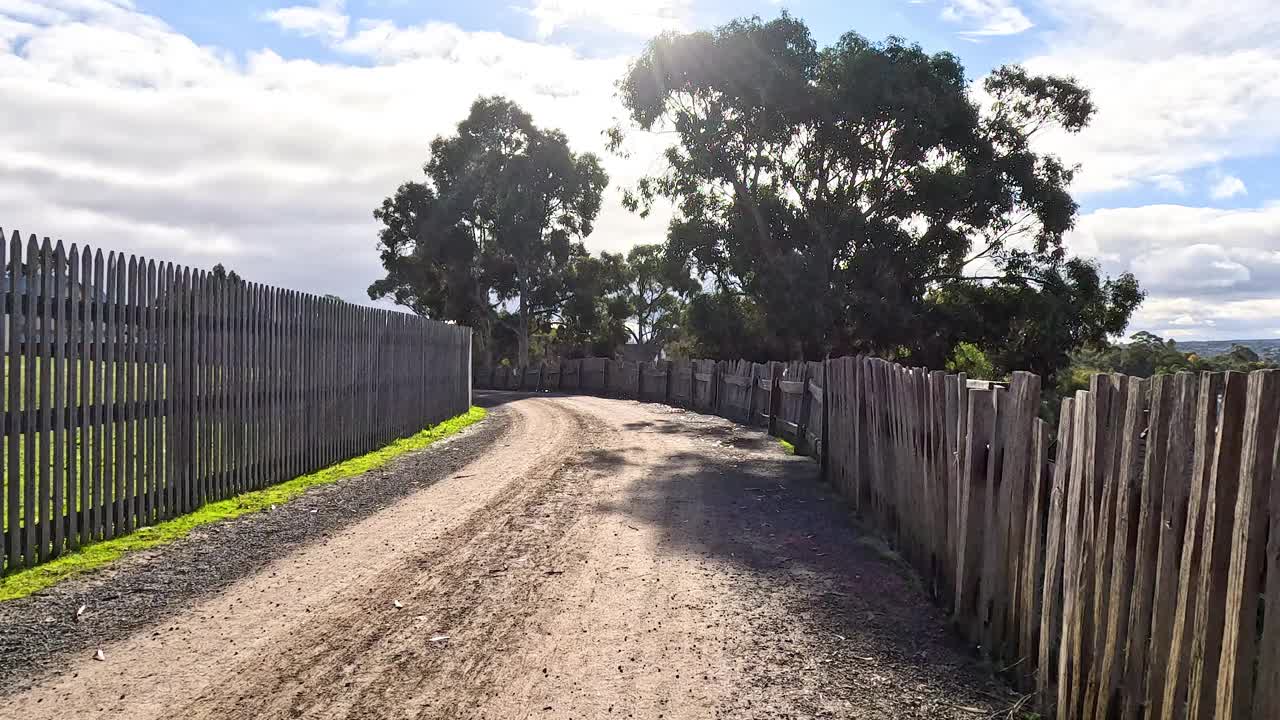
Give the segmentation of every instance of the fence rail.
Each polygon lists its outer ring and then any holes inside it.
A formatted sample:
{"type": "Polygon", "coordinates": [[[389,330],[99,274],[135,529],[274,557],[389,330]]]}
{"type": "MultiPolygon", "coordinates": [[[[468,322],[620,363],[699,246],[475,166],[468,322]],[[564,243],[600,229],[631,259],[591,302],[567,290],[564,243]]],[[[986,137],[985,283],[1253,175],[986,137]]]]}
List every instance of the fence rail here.
{"type": "Polygon", "coordinates": [[[1093,377],[1089,388],[1063,400],[1056,430],[1040,418],[1040,378],[1016,372],[1008,383],[986,383],[860,356],[813,363],[691,362],[668,374],[662,365],[610,363],[606,387],[616,396],[689,405],[742,422],[766,425],[821,460],[825,477],[916,568],[936,602],[949,609],[958,632],[1032,698],[1041,712],[1061,719],[1146,718],[1280,718],[1280,372],[1182,374],[1144,379],[1105,374],[1093,377]]]}
{"type": "Polygon", "coordinates": [[[470,402],[470,329],[254,283],[235,281],[167,263],[31,238],[25,243],[16,231],[7,245],[0,230],[0,254],[4,369],[0,421],[2,556],[5,571],[36,565],[95,540],[107,539],[199,508],[202,504],[292,478],[373,449],[466,410],[470,402]]]}

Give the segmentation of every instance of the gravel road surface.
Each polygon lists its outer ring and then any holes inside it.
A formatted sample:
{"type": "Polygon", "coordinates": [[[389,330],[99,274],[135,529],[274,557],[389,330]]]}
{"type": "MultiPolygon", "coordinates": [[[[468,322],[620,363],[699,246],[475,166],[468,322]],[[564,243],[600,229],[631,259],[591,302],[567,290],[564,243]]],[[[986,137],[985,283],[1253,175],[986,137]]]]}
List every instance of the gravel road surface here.
{"type": "Polygon", "coordinates": [[[580,718],[980,718],[1012,702],[1004,690],[957,645],[911,575],[876,542],[860,534],[841,501],[819,482],[817,467],[809,459],[787,456],[772,438],[721,419],[633,401],[481,392],[491,418],[450,440],[400,459],[388,467],[311,493],[281,509],[202,530],[182,543],[127,558],[116,566],[0,608],[0,718],[257,718],[580,718]]]}

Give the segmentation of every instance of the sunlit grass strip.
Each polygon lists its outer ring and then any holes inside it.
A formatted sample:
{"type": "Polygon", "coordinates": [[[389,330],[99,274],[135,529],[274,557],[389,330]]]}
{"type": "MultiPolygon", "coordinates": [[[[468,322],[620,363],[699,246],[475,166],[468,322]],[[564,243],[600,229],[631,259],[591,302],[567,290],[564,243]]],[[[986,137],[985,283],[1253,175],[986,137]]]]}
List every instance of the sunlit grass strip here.
{"type": "Polygon", "coordinates": [[[794,444],[784,439],[779,438],[778,442],[784,450],[788,455],[796,455],[797,453],[796,448],[794,444]]]}
{"type": "Polygon", "coordinates": [[[405,453],[424,448],[483,419],[487,411],[473,406],[469,411],[369,453],[266,488],[208,504],[193,512],[156,525],[140,528],[131,534],[83,546],[80,550],[35,567],[19,570],[0,579],[0,602],[21,598],[50,586],[70,576],[98,568],[118,559],[127,553],[157,546],[183,538],[197,527],[234,518],[287,503],[312,487],[329,484],[379,468],[405,453]]]}

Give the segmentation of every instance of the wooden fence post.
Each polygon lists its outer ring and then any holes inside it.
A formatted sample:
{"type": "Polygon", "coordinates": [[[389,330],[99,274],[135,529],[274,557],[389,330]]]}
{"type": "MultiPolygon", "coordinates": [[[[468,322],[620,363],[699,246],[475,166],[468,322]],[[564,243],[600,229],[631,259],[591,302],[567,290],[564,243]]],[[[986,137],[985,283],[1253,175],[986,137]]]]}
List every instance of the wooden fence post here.
{"type": "Polygon", "coordinates": [[[771,436],[777,436],[777,418],[781,408],[781,393],[780,389],[781,363],[771,361],[769,365],[770,375],[769,384],[770,388],[768,398],[769,408],[768,431],[771,436]]]}
{"type": "Polygon", "coordinates": [[[671,403],[671,395],[672,363],[667,360],[664,369],[664,403],[670,405],[671,403]]]}
{"type": "Polygon", "coordinates": [[[821,478],[826,482],[831,483],[830,470],[830,445],[829,441],[830,407],[832,396],[829,385],[832,374],[830,370],[831,359],[827,358],[822,362],[823,376],[822,394],[823,392],[820,450],[820,468],[821,478]]]}
{"type": "Polygon", "coordinates": [[[808,447],[807,436],[807,431],[811,400],[811,396],[808,389],[809,375],[809,366],[807,362],[803,362],[799,380],[801,387],[801,393],[799,407],[799,414],[796,425],[796,446],[799,451],[811,456],[815,449],[808,447]]]}

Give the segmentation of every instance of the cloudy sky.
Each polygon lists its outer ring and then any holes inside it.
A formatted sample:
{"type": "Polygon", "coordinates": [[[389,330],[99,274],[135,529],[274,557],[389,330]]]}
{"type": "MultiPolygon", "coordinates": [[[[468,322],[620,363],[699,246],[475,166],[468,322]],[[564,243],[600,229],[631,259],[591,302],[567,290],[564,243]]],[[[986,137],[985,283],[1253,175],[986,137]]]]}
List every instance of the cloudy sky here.
{"type": "MultiPolygon", "coordinates": [[[[1071,73],[1093,89],[1100,111],[1092,127],[1078,138],[1045,138],[1047,147],[1084,166],[1074,189],[1084,209],[1070,241],[1073,251],[1099,258],[1109,273],[1133,270],[1151,295],[1131,328],[1183,339],[1280,337],[1280,4],[1270,0],[803,0],[250,0],[0,0],[0,226],[207,267],[221,261],[254,280],[367,302],[364,288],[379,275],[371,210],[402,181],[419,177],[429,139],[454,127],[476,95],[502,93],[522,103],[542,125],[564,128],[577,148],[603,152],[602,131],[620,115],[613,85],[648,36],[666,29],[706,28],[741,14],[775,15],[782,6],[807,21],[824,44],[850,28],[877,39],[894,33],[961,56],[975,82],[1000,63],[1020,62],[1039,72],[1071,73]]],[[[640,219],[621,209],[618,192],[652,167],[661,139],[638,137],[629,158],[606,157],[614,183],[589,248],[617,250],[663,238],[666,218],[640,219]]]]}

